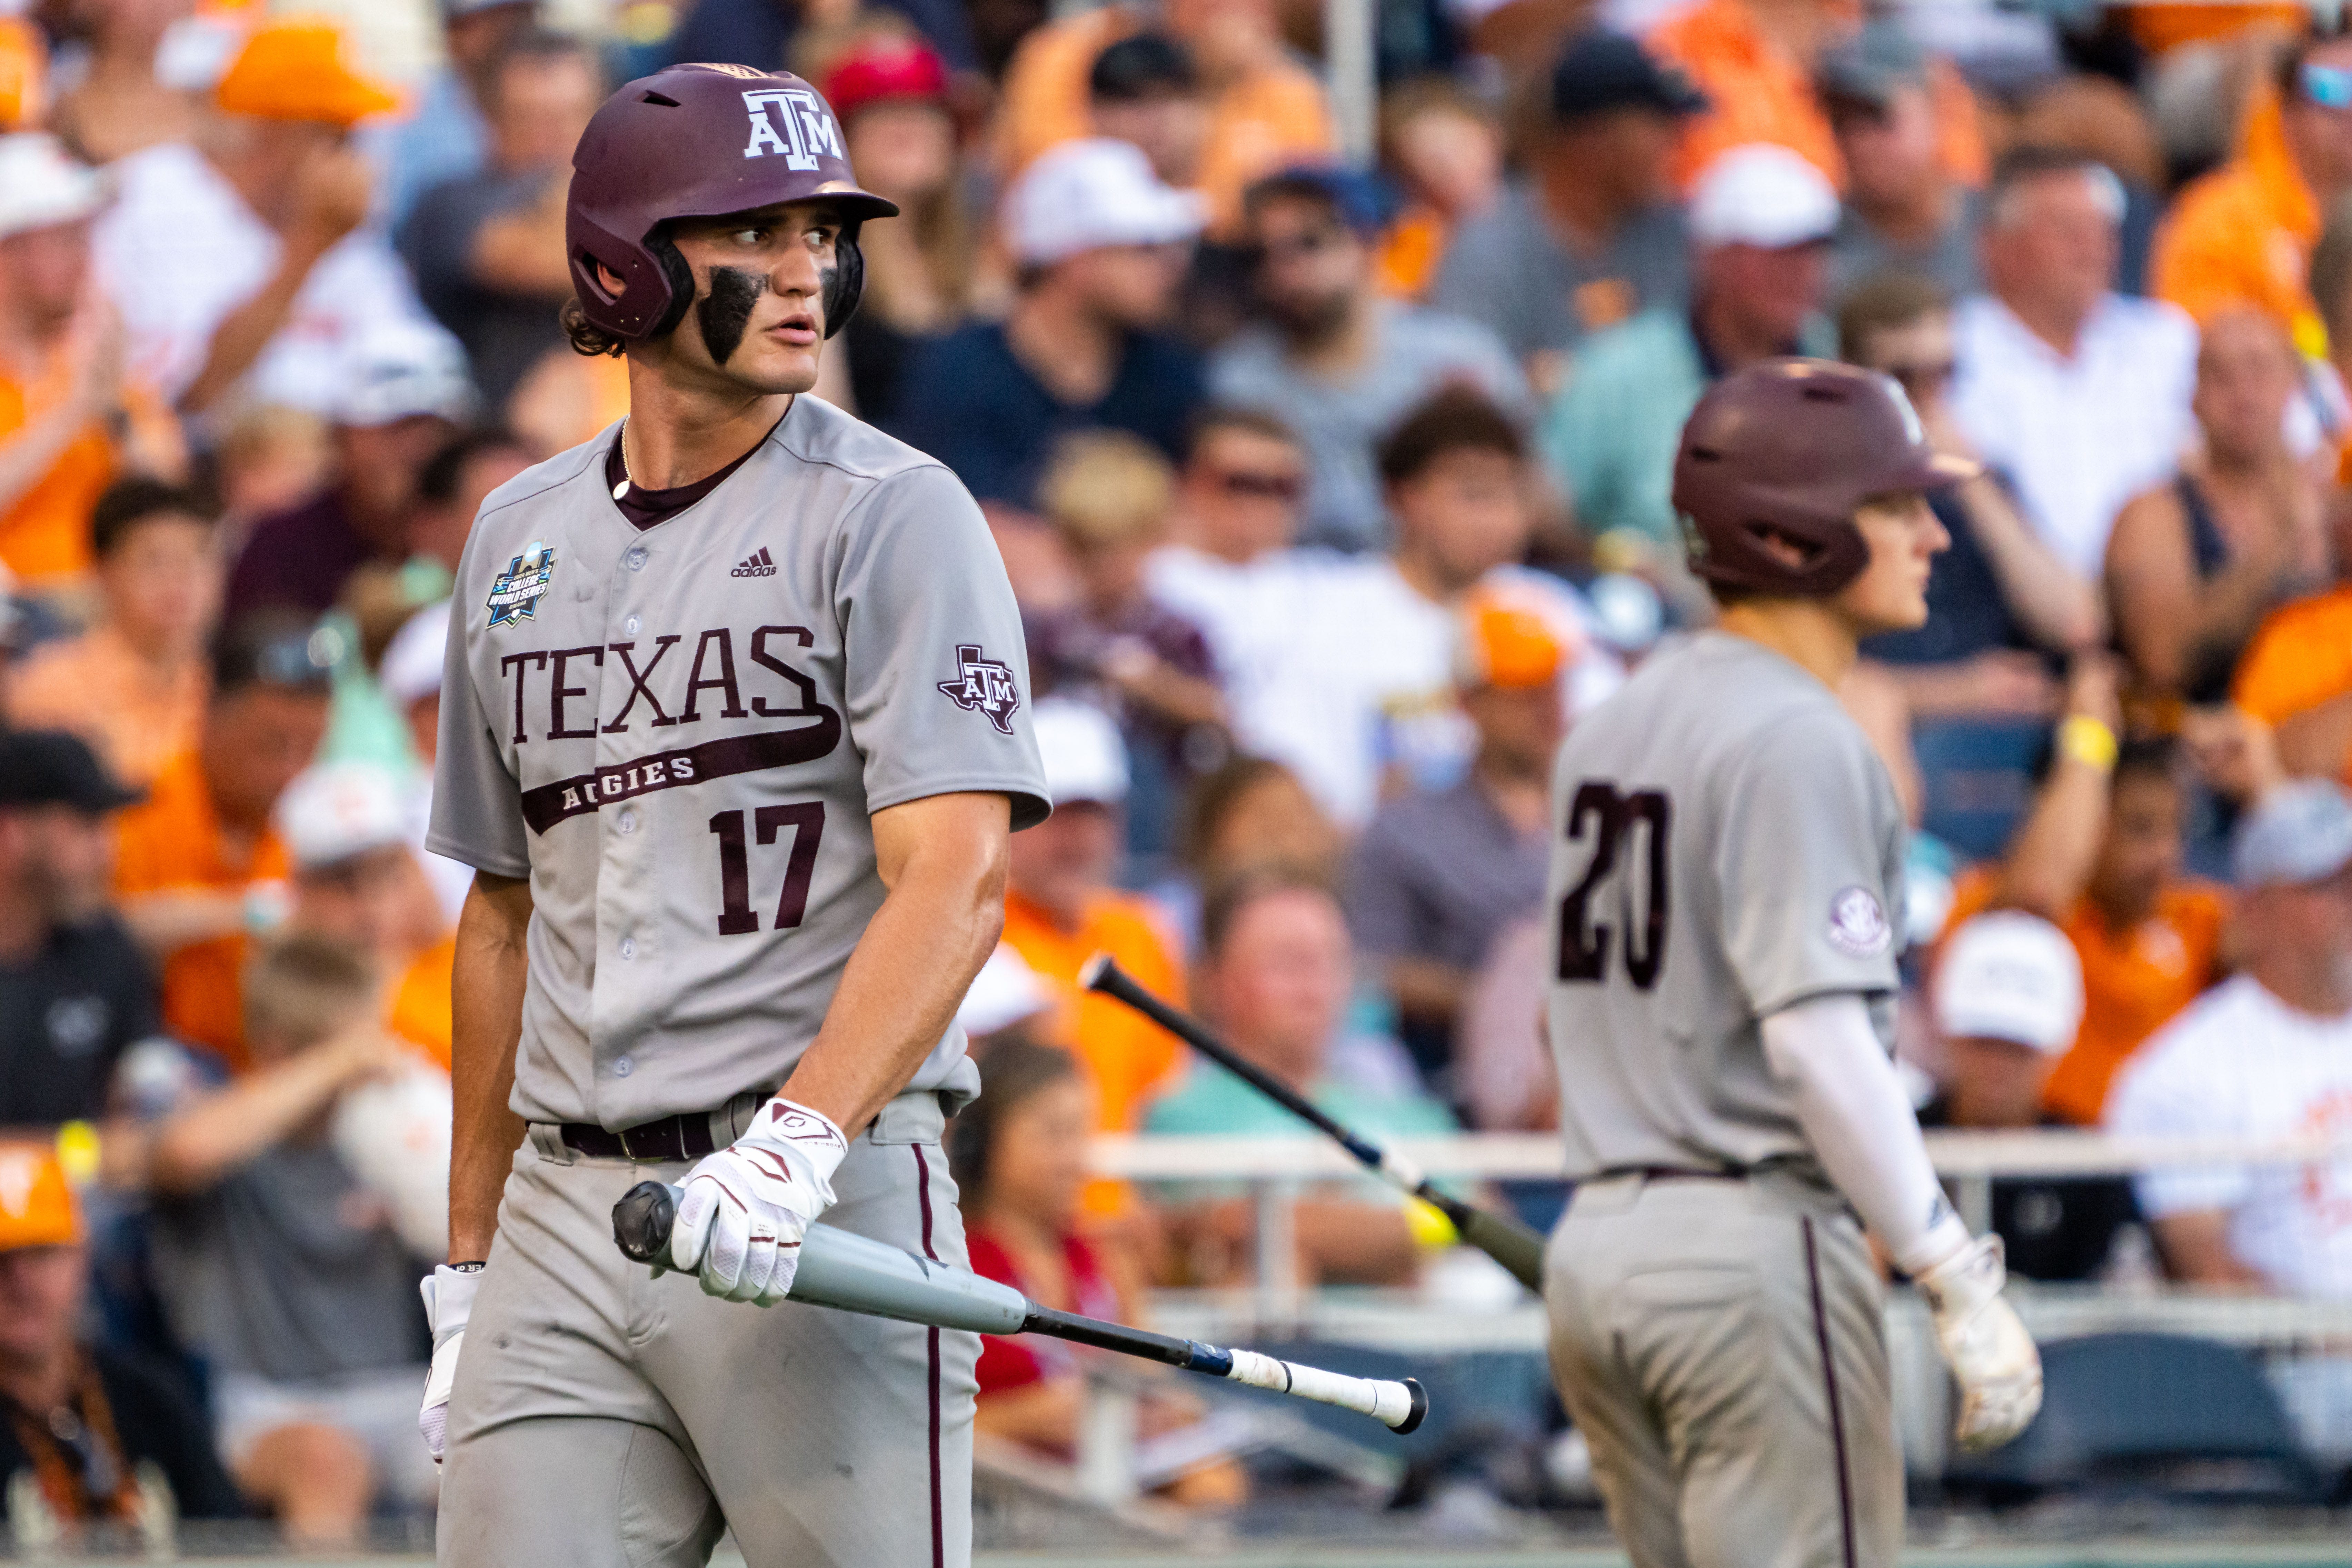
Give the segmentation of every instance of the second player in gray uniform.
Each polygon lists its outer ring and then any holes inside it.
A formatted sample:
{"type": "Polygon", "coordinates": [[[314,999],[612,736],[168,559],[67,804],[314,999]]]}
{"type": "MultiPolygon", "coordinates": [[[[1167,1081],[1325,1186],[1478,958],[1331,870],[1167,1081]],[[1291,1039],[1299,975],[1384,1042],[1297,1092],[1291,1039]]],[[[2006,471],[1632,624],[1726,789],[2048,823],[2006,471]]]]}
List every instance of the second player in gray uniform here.
{"type": "Polygon", "coordinates": [[[978,1087],[952,1013],[999,932],[1007,834],[1047,810],[1028,713],[1020,621],[1000,560],[971,498],[940,465],[810,396],[823,342],[856,304],[858,223],[896,210],[856,187],[830,108],[796,77],[688,65],[628,84],[601,109],[579,145],[569,199],[576,347],[626,352],[631,410],[625,423],[517,478],[485,502],[459,569],[446,675],[431,847],[478,868],[457,936],[451,1258],[427,1287],[437,1349],[421,1425],[445,1466],[439,1561],[476,1568],[698,1565],[728,1528],[754,1565],[957,1568],[967,1562],[975,1336],[781,1302],[815,1219],[961,1266],[966,1254],[940,1139],[944,1115],[978,1087]],[[613,1244],[613,1204],[646,1175],[684,1184],[668,1275],[627,1263],[613,1244]]]}
{"type": "Polygon", "coordinates": [[[1662,649],[1564,741],[1555,769],[1548,1017],[1575,1194],[1547,1250],[1546,1291],[1556,1384],[1588,1442],[1611,1521],[1638,1568],[1864,1568],[1896,1561],[1905,1499],[1881,1324],[1883,1289],[1862,1227],[1925,1289],[1958,1392],[1958,1438],[1977,1447],[2021,1431],[2040,1405],[2039,1356],[2004,1297],[1999,1242],[1972,1238],[1944,1200],[1891,1058],[1906,826],[1887,772],[1833,694],[1865,635],[1923,624],[1931,558],[1949,542],[1925,496],[1973,468],[1932,452],[1903,393],[1883,376],[1822,362],[1789,359],[1734,373],[1706,394],[1684,431],[1674,483],[1696,571],[1722,604],[1721,625],[1662,649]]]}

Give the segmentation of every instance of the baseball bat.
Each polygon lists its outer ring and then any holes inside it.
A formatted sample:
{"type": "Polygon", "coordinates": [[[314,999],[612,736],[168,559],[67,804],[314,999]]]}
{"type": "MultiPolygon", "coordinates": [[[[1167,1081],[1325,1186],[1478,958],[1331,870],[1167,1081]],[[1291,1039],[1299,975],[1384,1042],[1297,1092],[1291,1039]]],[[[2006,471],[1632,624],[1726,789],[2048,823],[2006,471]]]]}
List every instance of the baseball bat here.
{"type": "MultiPolygon", "coordinates": [[[[1428,1412],[1427,1395],[1417,1380],[1361,1379],[1237,1349],[1227,1349],[1044,1307],[1012,1287],[832,1226],[816,1225],[805,1233],[789,1300],[920,1324],[1001,1335],[1038,1333],[1335,1406],[1373,1417],[1401,1435],[1416,1430],[1428,1412]]],[[[624,1255],[642,1264],[666,1265],[680,1189],[646,1180],[627,1192],[613,1209],[614,1238],[624,1255]]]]}
{"type": "Polygon", "coordinates": [[[1080,969],[1081,987],[1110,996],[1159,1024],[1281,1106],[1336,1141],[1354,1160],[1400,1190],[1441,1210],[1464,1239],[1496,1261],[1530,1290],[1542,1293],[1544,1237],[1517,1219],[1475,1207],[1441,1191],[1410,1161],[1352,1132],[1288,1086],[1239,1055],[1199,1020],[1164,1002],[1123,972],[1108,953],[1097,953],[1080,969]]]}

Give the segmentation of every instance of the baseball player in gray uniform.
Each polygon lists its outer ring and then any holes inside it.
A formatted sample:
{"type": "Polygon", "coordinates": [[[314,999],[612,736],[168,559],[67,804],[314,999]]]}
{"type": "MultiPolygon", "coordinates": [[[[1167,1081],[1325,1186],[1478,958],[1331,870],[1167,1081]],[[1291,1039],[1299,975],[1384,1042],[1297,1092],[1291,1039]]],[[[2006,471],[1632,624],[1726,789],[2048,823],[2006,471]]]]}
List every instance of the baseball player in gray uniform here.
{"type": "Polygon", "coordinates": [[[856,186],[831,109],[801,79],[731,67],[682,65],[626,85],[599,110],[575,153],[567,228],[577,296],[565,319],[577,349],[626,353],[631,410],[625,422],[502,486],[482,507],[458,572],[445,677],[431,847],[478,868],[460,922],[456,975],[450,1262],[426,1285],[436,1349],[421,1425],[444,1465],[439,1561],[476,1568],[700,1564],[727,1528],[752,1564],[934,1568],[968,1562],[975,1336],[781,1302],[815,1219],[960,1266],[967,1255],[940,1142],[944,1113],[978,1089],[952,1013],[998,936],[1008,834],[1048,809],[1027,711],[1020,618],[976,505],[942,466],[810,396],[822,345],[856,303],[859,223],[896,210],[856,186]],[[647,1175],[684,1185],[667,1275],[628,1263],[613,1244],[614,1203],[647,1175]]]}
{"type": "Polygon", "coordinates": [[[1863,1226],[1925,1290],[1958,1391],[1958,1437],[1969,1445],[1998,1444],[2023,1428],[2040,1405],[2040,1360],[2009,1304],[1998,1240],[1973,1240],[1944,1199],[1891,1061],[1905,826],[1887,772],[1832,694],[1865,635],[1923,624],[1931,557],[1949,542],[1925,496],[1974,468],[1932,452],[1903,393],[1886,377],[1824,362],[1786,359],[1733,373],[1706,394],[1684,431],[1674,480],[1696,570],[1721,602],[1721,625],[1662,649],[1563,742],[1555,770],[1549,1016],[1575,1194],[1547,1250],[1546,1291],[1555,1381],[1587,1440],[1613,1527],[1639,1568],[1866,1568],[1896,1561],[1905,1499],[1881,1327],[1882,1288],[1863,1226]]]}

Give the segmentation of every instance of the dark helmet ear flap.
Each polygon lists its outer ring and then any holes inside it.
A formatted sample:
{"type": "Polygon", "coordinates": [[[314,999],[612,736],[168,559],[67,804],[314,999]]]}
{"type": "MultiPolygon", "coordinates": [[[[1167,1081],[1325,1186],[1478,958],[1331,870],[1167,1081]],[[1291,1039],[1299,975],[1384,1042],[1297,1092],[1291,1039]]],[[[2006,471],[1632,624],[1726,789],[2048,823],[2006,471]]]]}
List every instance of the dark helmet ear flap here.
{"type": "Polygon", "coordinates": [[[859,239],[860,221],[845,221],[835,242],[835,265],[828,276],[822,302],[824,321],[824,335],[828,340],[839,332],[855,312],[862,296],[864,279],[864,261],[859,239]]]}
{"type": "Polygon", "coordinates": [[[696,298],[697,289],[691,268],[669,237],[668,224],[662,224],[647,234],[642,248],[655,259],[669,289],[669,301],[663,314],[644,335],[648,338],[659,338],[668,333],[681,321],[696,298]]]}

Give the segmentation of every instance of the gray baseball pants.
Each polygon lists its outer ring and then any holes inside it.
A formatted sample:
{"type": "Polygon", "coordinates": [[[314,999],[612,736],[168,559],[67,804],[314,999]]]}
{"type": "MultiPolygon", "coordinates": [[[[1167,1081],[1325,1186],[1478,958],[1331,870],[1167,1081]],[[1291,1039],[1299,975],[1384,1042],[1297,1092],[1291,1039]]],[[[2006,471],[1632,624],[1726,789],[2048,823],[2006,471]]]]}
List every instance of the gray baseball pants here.
{"type": "MultiPolygon", "coordinates": [[[[768,1309],[708,1298],[692,1277],[651,1272],[621,1256],[612,1238],[611,1207],[638,1180],[682,1181],[690,1165],[578,1157],[549,1129],[535,1127],[517,1155],[455,1376],[438,1524],[438,1562],[446,1568],[699,1568],[728,1528],[752,1568],[966,1568],[970,1562],[971,1435],[979,1337],[787,1301],[768,1309]]],[[[955,1190],[939,1143],[943,1121],[936,1095],[902,1095],[853,1143],[833,1179],[837,1199],[824,1222],[959,1266],[969,1265],[955,1190]]]]}
{"type": "Polygon", "coordinates": [[[1553,1375],[1568,1411],[1587,1437],[1608,1517],[1636,1568],[1892,1568],[1900,1550],[1905,1499],[1881,1319],[1883,1288],[1861,1230],[1834,1192],[1793,1174],[1760,1174],[1742,1181],[1630,1175],[1580,1184],[1546,1250],[1546,1292],[1553,1375]]]}

